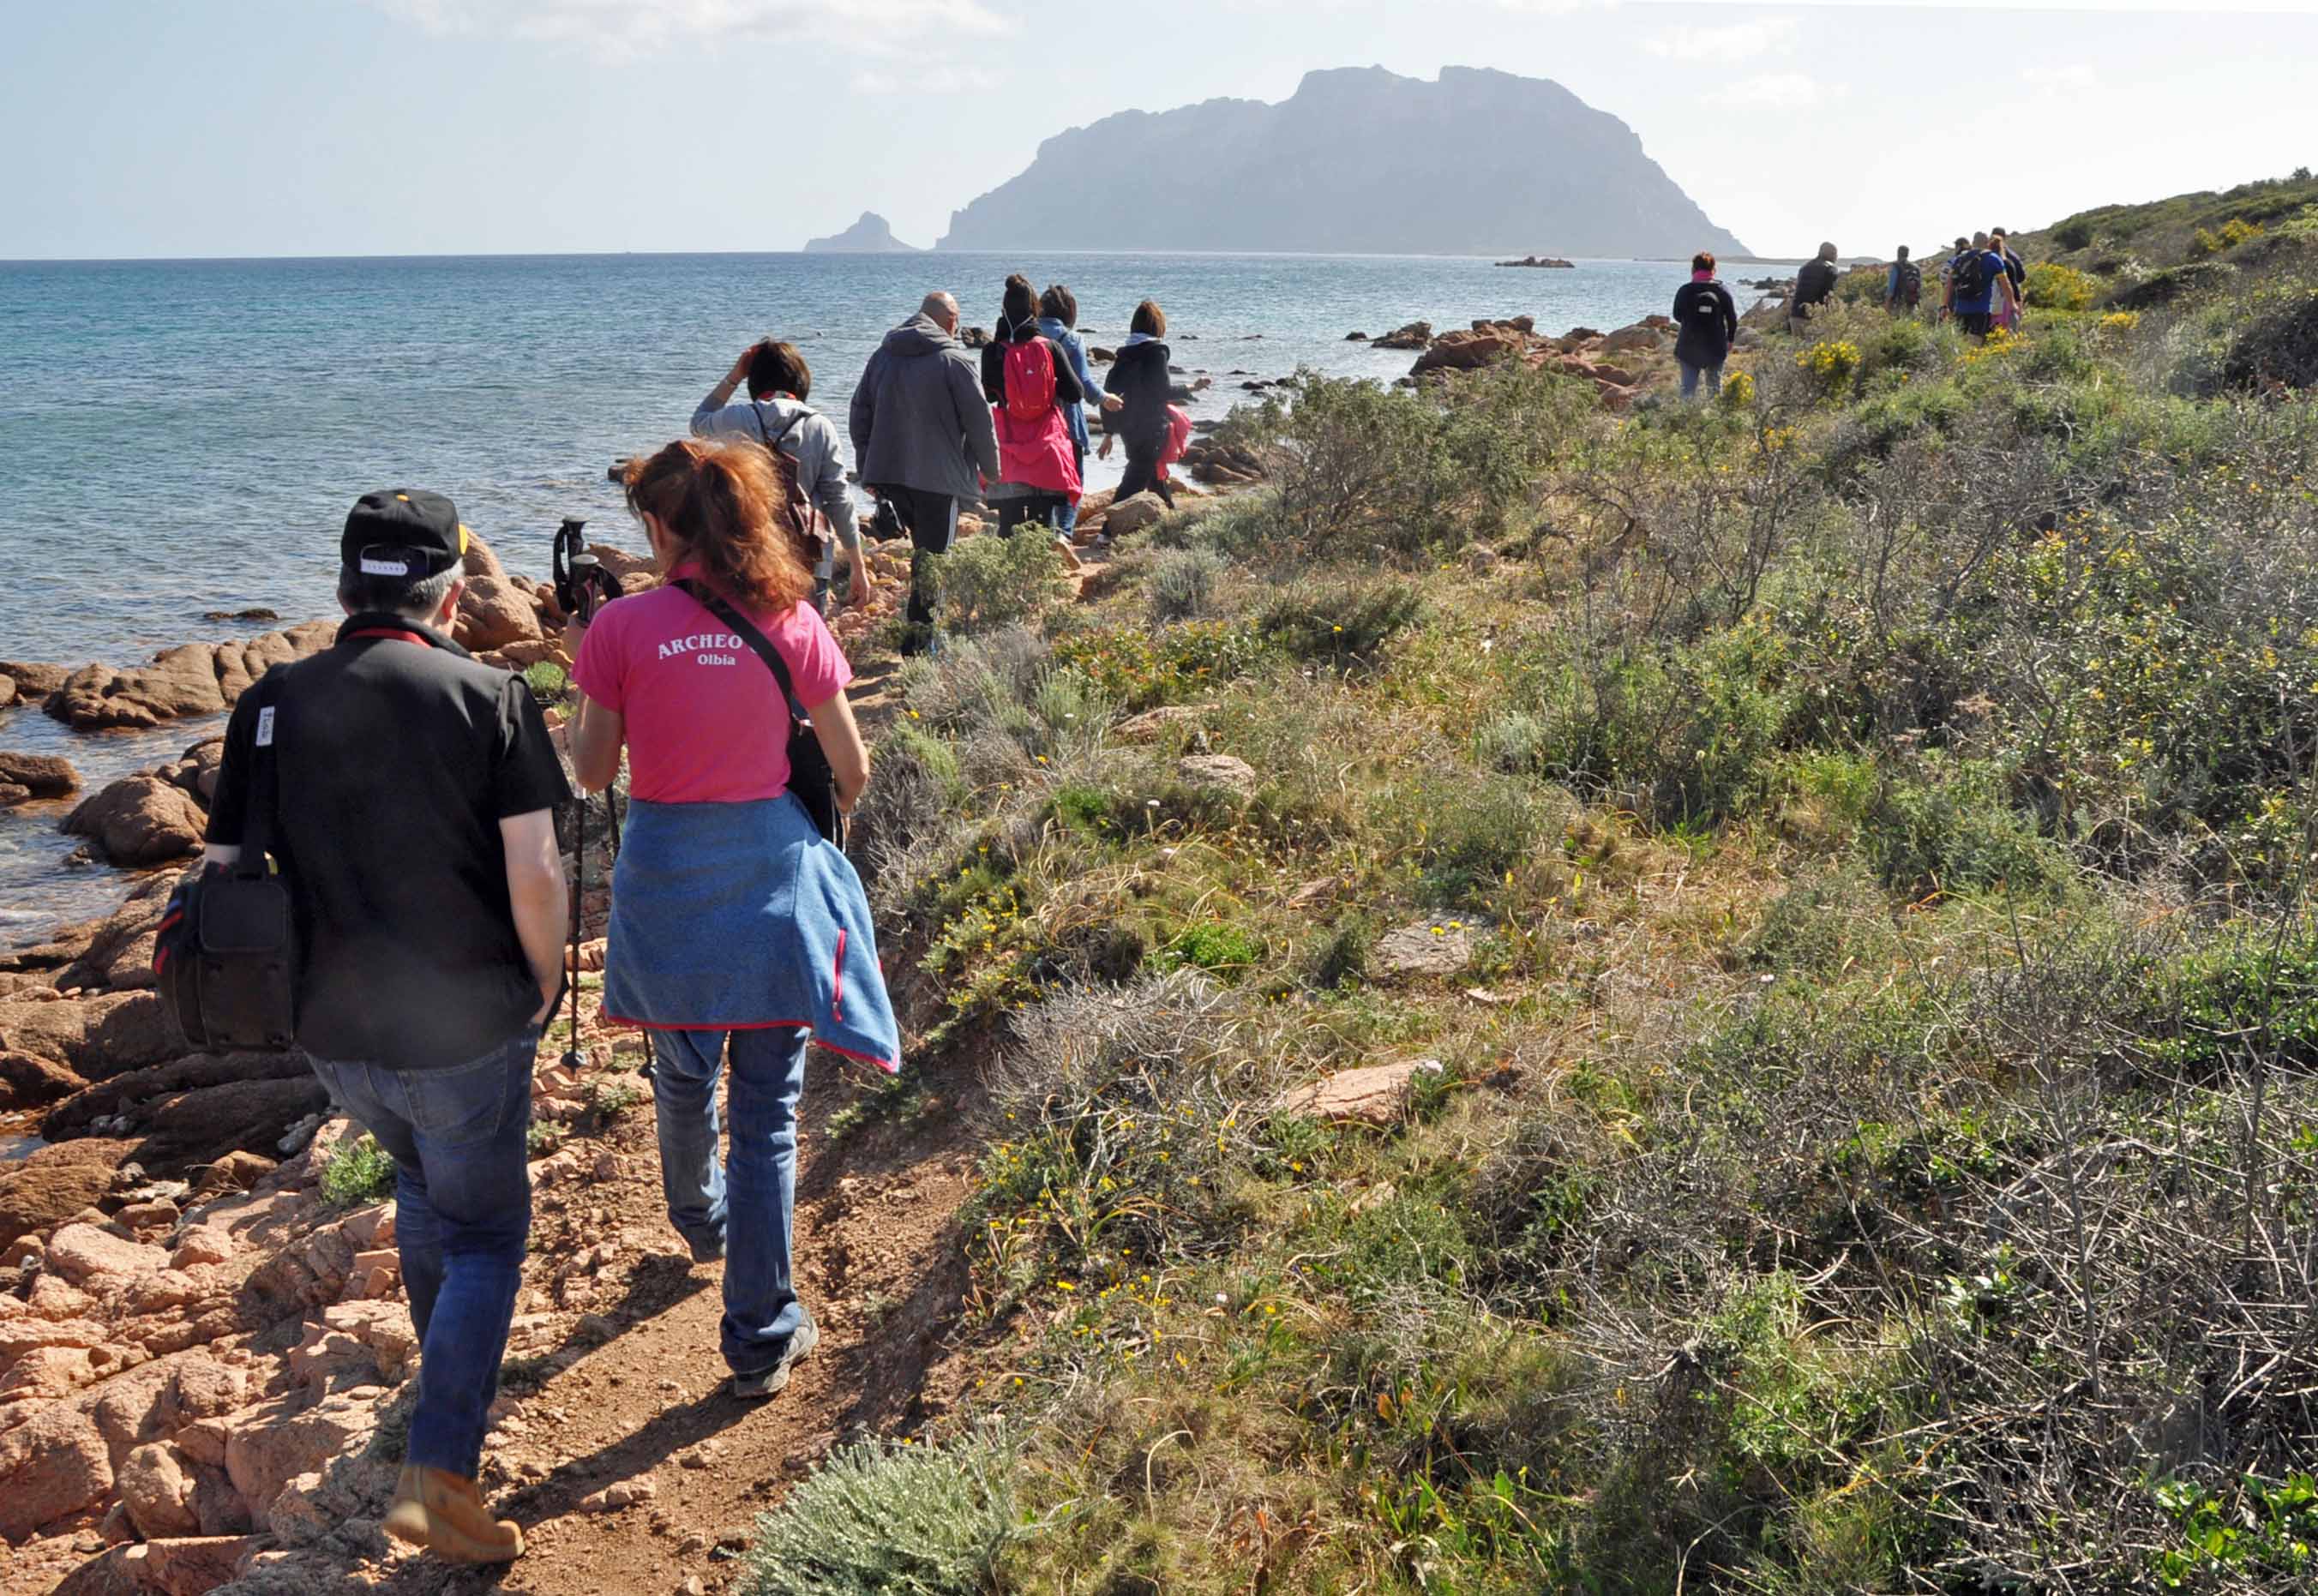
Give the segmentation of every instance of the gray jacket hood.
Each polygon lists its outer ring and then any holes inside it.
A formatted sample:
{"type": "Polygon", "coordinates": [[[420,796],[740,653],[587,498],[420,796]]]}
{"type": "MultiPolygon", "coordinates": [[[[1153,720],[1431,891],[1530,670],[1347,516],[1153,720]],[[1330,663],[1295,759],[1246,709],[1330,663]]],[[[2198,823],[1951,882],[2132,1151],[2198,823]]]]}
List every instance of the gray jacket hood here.
{"type": "Polygon", "coordinates": [[[917,358],[953,350],[963,351],[965,346],[921,311],[886,334],[881,346],[884,352],[894,358],[917,358]]]}

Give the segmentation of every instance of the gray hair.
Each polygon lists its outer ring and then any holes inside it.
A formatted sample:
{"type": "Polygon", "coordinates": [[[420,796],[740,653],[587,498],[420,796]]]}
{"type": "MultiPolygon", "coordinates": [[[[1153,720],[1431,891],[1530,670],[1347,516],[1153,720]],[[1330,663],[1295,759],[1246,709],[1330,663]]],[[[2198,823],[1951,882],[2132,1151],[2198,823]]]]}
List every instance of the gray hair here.
{"type": "Polygon", "coordinates": [[[364,571],[355,566],[343,566],[337,586],[337,597],[349,613],[391,614],[422,623],[431,620],[463,574],[462,564],[454,562],[442,571],[418,577],[383,575],[364,571]]]}

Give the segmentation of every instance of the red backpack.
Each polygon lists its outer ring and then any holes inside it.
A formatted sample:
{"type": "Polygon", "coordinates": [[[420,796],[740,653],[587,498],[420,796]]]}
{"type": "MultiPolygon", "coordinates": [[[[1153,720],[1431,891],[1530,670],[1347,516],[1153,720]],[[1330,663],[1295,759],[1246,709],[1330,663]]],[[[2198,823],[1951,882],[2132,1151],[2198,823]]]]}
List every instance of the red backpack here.
{"type": "Polygon", "coordinates": [[[1020,423],[1033,423],[1053,408],[1056,388],[1055,367],[1051,350],[1044,337],[1034,337],[1010,346],[1004,358],[1002,381],[1009,415],[1020,423]]]}

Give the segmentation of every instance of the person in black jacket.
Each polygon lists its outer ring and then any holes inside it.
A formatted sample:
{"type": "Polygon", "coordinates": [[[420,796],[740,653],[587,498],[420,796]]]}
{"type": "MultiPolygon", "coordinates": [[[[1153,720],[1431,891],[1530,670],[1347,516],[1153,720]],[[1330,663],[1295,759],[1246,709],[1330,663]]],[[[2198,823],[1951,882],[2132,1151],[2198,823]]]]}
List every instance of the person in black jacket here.
{"type": "Polygon", "coordinates": [[[1721,393],[1723,365],[1738,327],[1733,296],[1715,277],[1716,259],[1710,251],[1694,256],[1691,281],[1678,289],[1672,309],[1679,331],[1675,352],[1680,372],[1681,395],[1686,400],[1694,399],[1702,373],[1705,378],[1710,397],[1721,393]]]}
{"type": "Polygon", "coordinates": [[[1002,467],[1000,478],[985,486],[984,496],[997,512],[997,533],[1008,536],[1027,521],[1045,524],[1070,565],[1079,561],[1061,529],[1064,513],[1080,494],[1075,452],[1069,446],[1068,410],[1082,408],[1086,396],[1065,348],[1038,331],[1037,297],[1028,278],[1017,273],[1007,279],[995,336],[980,352],[980,374],[984,395],[994,408],[1002,467]],[[1034,423],[1019,419],[1011,413],[1004,379],[1007,359],[1022,344],[1045,344],[1053,369],[1053,381],[1045,396],[1049,412],[1034,423]]]}
{"type": "Polygon", "coordinates": [[[1119,350],[1104,388],[1125,401],[1120,410],[1104,412],[1105,438],[1098,453],[1107,460],[1115,438],[1124,438],[1127,455],[1125,475],[1114,498],[1117,503],[1145,490],[1155,491],[1172,508],[1174,502],[1171,488],[1156,474],[1169,433],[1168,407],[1172,396],[1170,347],[1163,342],[1166,327],[1165,314],[1155,301],[1146,299],[1135,309],[1128,342],[1119,350]]]}
{"type": "Polygon", "coordinates": [[[1837,282],[1837,247],[1831,242],[1823,242],[1816,257],[1803,265],[1797,273],[1795,289],[1789,309],[1790,331],[1801,336],[1809,318],[1832,297],[1837,282]]]}

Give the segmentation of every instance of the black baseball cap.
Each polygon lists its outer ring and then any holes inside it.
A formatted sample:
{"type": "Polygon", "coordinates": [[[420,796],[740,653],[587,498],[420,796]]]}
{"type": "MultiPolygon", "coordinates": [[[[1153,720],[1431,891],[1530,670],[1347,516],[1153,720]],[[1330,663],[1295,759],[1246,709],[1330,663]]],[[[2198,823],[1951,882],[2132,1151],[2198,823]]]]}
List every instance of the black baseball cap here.
{"type": "Polygon", "coordinates": [[[346,568],[372,575],[422,578],[440,573],[459,561],[468,547],[468,533],[450,499],[443,495],[418,489],[381,489],[363,496],[348,515],[341,542],[341,560],[346,568]]]}

